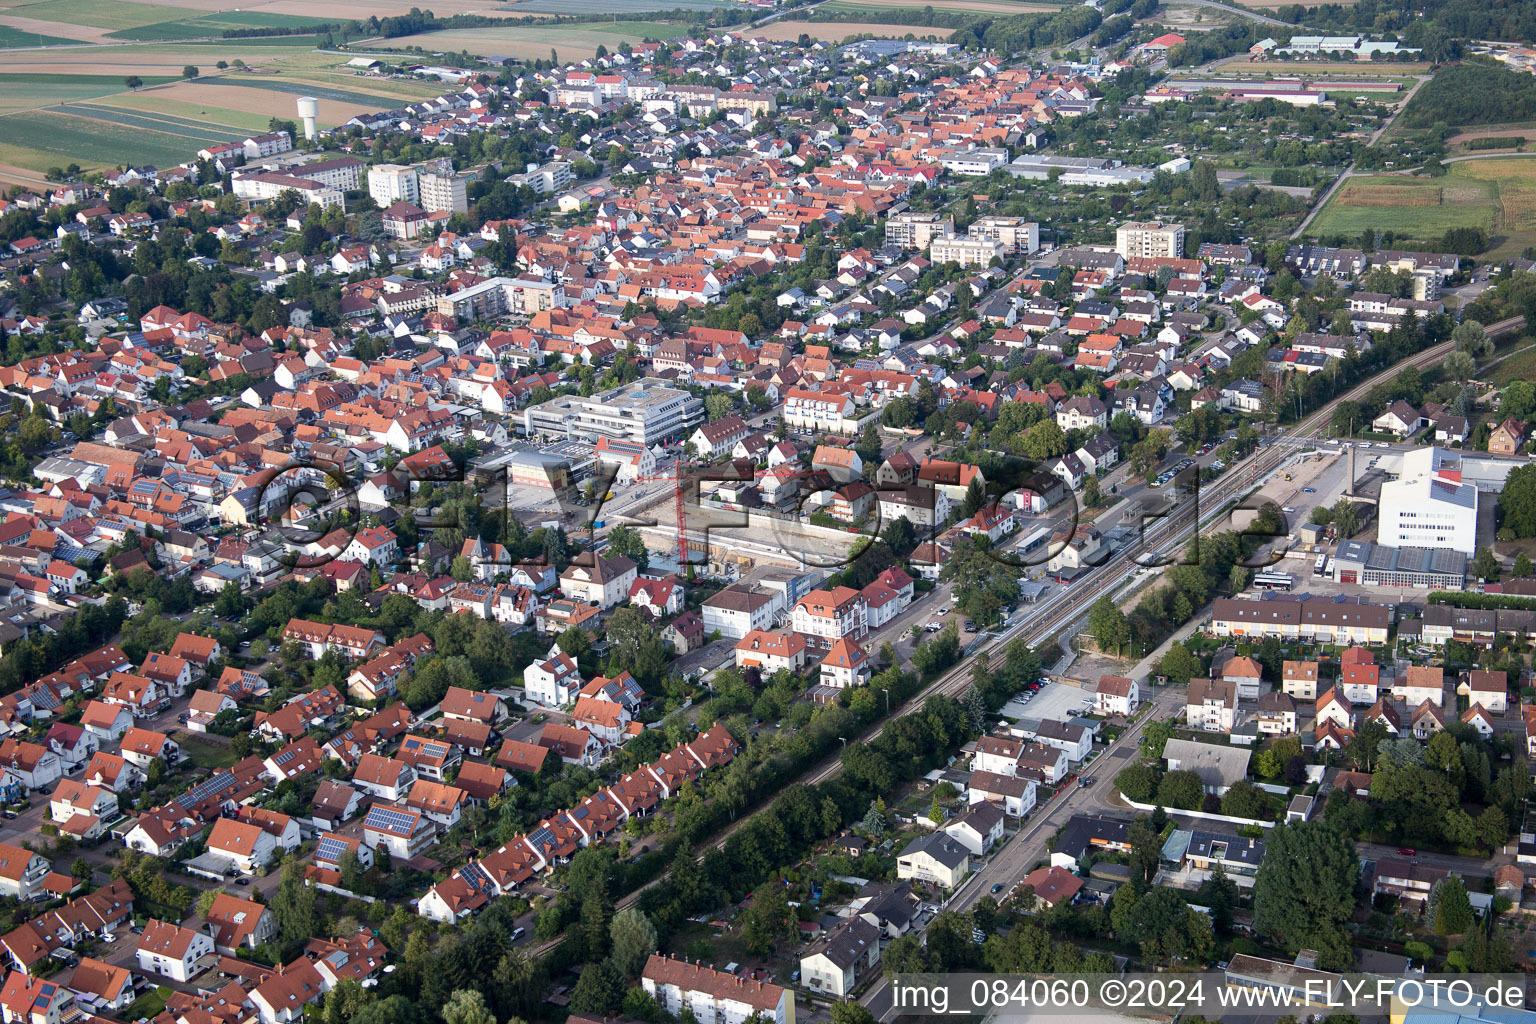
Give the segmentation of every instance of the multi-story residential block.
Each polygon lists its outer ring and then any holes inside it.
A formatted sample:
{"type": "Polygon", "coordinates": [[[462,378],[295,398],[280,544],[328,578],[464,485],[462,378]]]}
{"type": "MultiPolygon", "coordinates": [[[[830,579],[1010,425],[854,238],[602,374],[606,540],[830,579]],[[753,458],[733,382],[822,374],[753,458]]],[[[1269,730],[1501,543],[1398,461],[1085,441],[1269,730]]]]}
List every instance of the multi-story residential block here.
{"type": "Polygon", "coordinates": [[[420,200],[418,173],[416,167],[387,163],[373,166],[368,171],[368,187],[370,196],[382,211],[399,202],[419,204],[420,200]]]}
{"type": "Polygon", "coordinates": [[[1116,228],[1116,252],[1127,260],[1135,258],[1182,258],[1185,241],[1185,230],[1183,224],[1151,222],[1126,222],[1116,228]]]}
{"type": "Polygon", "coordinates": [[[973,238],[999,242],[1009,255],[1027,255],[1039,251],[1039,223],[1015,217],[984,216],[972,223],[968,230],[968,235],[973,238]]]}
{"type": "Polygon", "coordinates": [[[1230,732],[1234,726],[1237,709],[1236,685],[1228,681],[1203,678],[1192,678],[1189,683],[1186,705],[1186,721],[1191,727],[1213,732],[1230,732]]]}
{"type": "Polygon", "coordinates": [[[930,212],[909,212],[890,215],[885,221],[885,239],[888,244],[908,249],[926,249],[935,238],[952,236],[954,232],[953,218],[930,212]]]}
{"type": "Polygon", "coordinates": [[[957,263],[963,266],[990,266],[994,259],[1001,260],[1006,257],[1008,251],[1002,243],[993,239],[966,236],[960,237],[951,235],[934,237],[929,246],[929,259],[935,263],[957,263]]]}
{"type": "Polygon", "coordinates": [[[792,628],[798,633],[831,641],[846,638],[857,639],[867,631],[867,603],[861,592],[845,586],[841,586],[831,591],[815,590],[803,597],[795,606],[791,615],[792,628]]]}

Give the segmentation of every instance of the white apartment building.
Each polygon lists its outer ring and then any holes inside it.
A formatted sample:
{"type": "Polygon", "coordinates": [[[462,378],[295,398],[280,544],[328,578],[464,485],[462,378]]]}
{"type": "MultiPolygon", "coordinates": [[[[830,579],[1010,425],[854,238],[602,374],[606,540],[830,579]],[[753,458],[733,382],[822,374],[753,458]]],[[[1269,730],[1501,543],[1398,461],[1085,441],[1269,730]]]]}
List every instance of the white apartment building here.
{"type": "Polygon", "coordinates": [[[855,409],[851,397],[843,394],[833,394],[790,388],[786,395],[782,413],[783,423],[792,428],[814,432],[823,431],[841,434],[852,434],[857,428],[858,421],[854,419],[855,409]]]}
{"type": "Polygon", "coordinates": [[[700,1024],[744,1024],[749,1018],[760,1016],[766,1024],[795,1024],[795,1002],[791,992],[779,986],[734,975],[657,954],[650,957],[642,973],[642,987],[661,1007],[674,1016],[679,1016],[686,1007],[700,1024]]]}
{"type": "Polygon", "coordinates": [[[1166,224],[1156,221],[1146,222],[1127,222],[1117,227],[1116,240],[1116,251],[1122,258],[1179,258],[1183,256],[1185,230],[1183,224],[1166,224]]]}
{"type": "Polygon", "coordinates": [[[293,149],[292,136],[285,129],[248,138],[243,141],[243,149],[246,160],[253,160],[275,155],[293,149]]]}
{"type": "Polygon", "coordinates": [[[701,611],[706,634],[719,630],[723,637],[740,640],[757,631],[768,631],[785,611],[785,596],[782,590],[738,583],[723,589],[704,601],[701,611]]]}
{"type": "Polygon", "coordinates": [[[1001,242],[985,238],[948,236],[934,238],[929,247],[929,259],[936,263],[953,262],[965,266],[988,266],[994,258],[1001,259],[1007,254],[1001,242]]]}
{"type": "Polygon", "coordinates": [[[361,174],[365,162],[355,157],[339,157],[290,168],[287,172],[294,176],[309,179],[342,192],[359,190],[361,186],[361,174]]]}
{"type": "Polygon", "coordinates": [[[544,195],[559,191],[573,183],[574,177],[569,161],[551,161],[540,167],[531,167],[524,173],[512,176],[508,180],[514,184],[525,185],[532,189],[536,194],[544,195]]]}
{"type": "Polygon", "coordinates": [[[1000,242],[1009,254],[1026,255],[1035,252],[1040,248],[1038,223],[1015,217],[987,216],[976,220],[968,230],[968,237],[1000,242]]]}
{"type": "Polygon", "coordinates": [[[371,198],[383,209],[403,201],[419,205],[420,194],[417,170],[413,167],[395,164],[381,164],[368,169],[368,188],[371,198]]]}
{"type": "Polygon", "coordinates": [[[844,585],[830,591],[818,589],[810,592],[795,605],[791,617],[791,625],[795,632],[805,635],[820,637],[830,641],[846,638],[858,638],[867,631],[867,602],[861,592],[844,585]]]}
{"type": "Polygon", "coordinates": [[[886,219],[885,240],[889,244],[911,249],[926,249],[935,238],[951,236],[955,233],[953,218],[930,212],[925,213],[908,211],[890,216],[886,219]]]}
{"type": "Polygon", "coordinates": [[[445,173],[422,173],[419,178],[420,196],[419,205],[431,212],[468,212],[466,177],[452,173],[451,165],[445,173]]]}
{"type": "Polygon", "coordinates": [[[275,199],[286,191],[293,191],[301,195],[301,205],[315,204],[325,208],[344,205],[344,198],[341,191],[311,179],[278,172],[254,172],[232,178],[232,192],[240,199],[263,201],[275,199]]]}

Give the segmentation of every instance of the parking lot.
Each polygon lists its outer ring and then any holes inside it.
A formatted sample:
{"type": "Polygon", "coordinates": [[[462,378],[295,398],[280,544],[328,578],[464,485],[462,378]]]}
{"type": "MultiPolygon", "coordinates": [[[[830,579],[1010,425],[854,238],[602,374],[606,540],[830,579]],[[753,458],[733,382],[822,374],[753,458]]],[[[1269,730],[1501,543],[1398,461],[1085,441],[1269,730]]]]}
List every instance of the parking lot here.
{"type": "Polygon", "coordinates": [[[1051,719],[1065,721],[1069,718],[1067,712],[1071,710],[1082,711],[1092,705],[1082,703],[1086,697],[1091,702],[1094,696],[1093,692],[1069,685],[1057,683],[1047,683],[1028,701],[1017,697],[1002,708],[1000,713],[1011,720],[1017,720],[1022,718],[1051,719]]]}

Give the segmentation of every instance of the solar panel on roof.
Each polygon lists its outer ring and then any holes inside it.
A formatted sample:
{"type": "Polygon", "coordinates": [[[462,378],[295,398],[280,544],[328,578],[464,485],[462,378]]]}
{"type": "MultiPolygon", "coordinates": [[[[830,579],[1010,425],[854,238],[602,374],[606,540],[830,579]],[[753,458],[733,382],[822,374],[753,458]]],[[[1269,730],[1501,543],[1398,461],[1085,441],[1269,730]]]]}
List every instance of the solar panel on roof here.
{"type": "Polygon", "coordinates": [[[365,822],[366,826],[407,835],[413,831],[418,821],[417,816],[391,807],[377,806],[371,809],[365,822]]]}
{"type": "Polygon", "coordinates": [[[339,863],[341,857],[349,848],[345,842],[334,836],[325,836],[320,839],[316,849],[316,861],[339,863]]]}

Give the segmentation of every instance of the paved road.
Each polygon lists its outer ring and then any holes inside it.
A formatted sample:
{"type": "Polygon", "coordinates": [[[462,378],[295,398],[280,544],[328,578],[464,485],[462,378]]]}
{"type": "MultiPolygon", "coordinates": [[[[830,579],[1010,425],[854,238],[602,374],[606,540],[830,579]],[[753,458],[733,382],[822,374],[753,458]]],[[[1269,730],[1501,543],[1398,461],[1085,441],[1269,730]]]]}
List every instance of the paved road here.
{"type": "MultiPolygon", "coordinates": [[[[984,896],[1000,899],[1038,861],[1048,856],[1048,843],[1056,829],[1076,813],[1125,811],[1113,802],[1112,778],[1128,761],[1113,756],[1118,750],[1134,750],[1146,723],[1166,716],[1183,703],[1183,689],[1153,691],[1151,712],[1146,712],[1111,744],[1099,750],[1098,756],[1078,775],[1095,781],[1086,789],[1070,783],[1048,803],[1038,808],[1022,829],[1006,840],[1004,846],[957,890],[944,907],[964,912],[984,896]],[[992,889],[996,884],[1005,887],[994,895],[992,889]]],[[[888,981],[883,975],[859,1000],[879,1021],[895,1017],[888,981]]]]}

